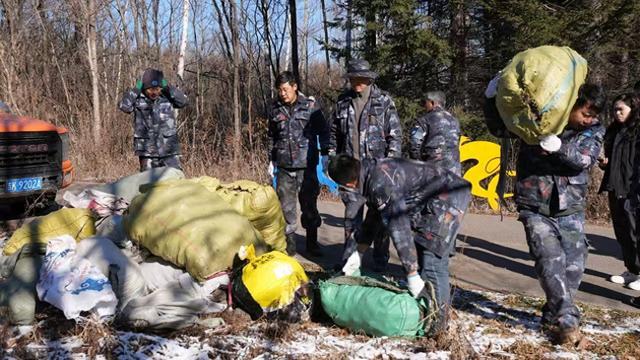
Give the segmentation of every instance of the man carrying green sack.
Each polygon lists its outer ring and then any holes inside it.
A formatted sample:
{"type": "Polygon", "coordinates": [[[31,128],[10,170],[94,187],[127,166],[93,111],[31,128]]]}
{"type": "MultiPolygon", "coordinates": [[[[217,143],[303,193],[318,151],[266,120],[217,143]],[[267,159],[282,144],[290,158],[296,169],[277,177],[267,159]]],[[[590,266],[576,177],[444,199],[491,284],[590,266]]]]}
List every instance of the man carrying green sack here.
{"type": "Polygon", "coordinates": [[[174,86],[169,85],[162,71],[149,68],[145,70],[141,80],[137,81],[135,87],[126,92],[119,104],[120,110],[126,113],[134,113],[134,150],[140,161],[140,171],[145,171],[153,168],[165,166],[181,169],[180,160],[180,147],[175,118],[173,108],[184,108],[188,103],[188,99],[182,90],[174,86]]]}
{"type": "Polygon", "coordinates": [[[422,162],[404,159],[365,159],[360,161],[348,155],[342,154],[331,159],[329,166],[329,175],[335,182],[352,191],[361,190],[370,209],[377,209],[382,222],[372,220],[368,214],[362,228],[363,236],[359,237],[357,251],[349,257],[343,269],[345,275],[358,274],[362,257],[375,235],[387,230],[395,246],[407,276],[408,289],[415,298],[420,297],[425,287],[424,279],[434,285],[437,304],[439,308],[439,328],[444,329],[446,325],[446,311],[449,301],[449,256],[455,244],[455,239],[465,211],[470,200],[470,183],[451,171],[422,162]]]}

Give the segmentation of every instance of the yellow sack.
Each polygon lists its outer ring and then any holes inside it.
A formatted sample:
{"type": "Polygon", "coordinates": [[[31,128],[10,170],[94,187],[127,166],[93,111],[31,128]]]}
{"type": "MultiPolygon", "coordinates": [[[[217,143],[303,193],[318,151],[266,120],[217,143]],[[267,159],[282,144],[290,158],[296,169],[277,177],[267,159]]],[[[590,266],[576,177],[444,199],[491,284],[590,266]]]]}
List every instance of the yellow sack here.
{"type": "Polygon", "coordinates": [[[498,84],[496,100],[496,106],[505,125],[508,129],[529,144],[533,145],[538,144],[541,136],[561,134],[567,124],[569,115],[576,101],[579,88],[585,81],[588,69],[586,60],[576,52],[568,47],[542,46],[521,52],[515,55],[509,64],[502,70],[498,84]]]}
{"type": "Polygon", "coordinates": [[[95,223],[91,210],[78,208],[63,208],[22,226],[14,232],[6,244],[3,251],[4,255],[10,255],[22,248],[26,244],[34,242],[46,244],[49,239],[63,235],[70,235],[77,241],[90,237],[96,234],[95,223]]]}
{"type": "MultiPolygon", "coordinates": [[[[296,296],[296,291],[302,286],[306,284],[309,280],[302,266],[293,258],[278,251],[273,251],[256,258],[254,247],[249,246],[240,250],[239,257],[246,258],[249,262],[243,267],[240,281],[234,281],[233,287],[235,300],[241,299],[243,309],[249,312],[255,318],[258,314],[282,309],[293,303],[296,296]]],[[[307,298],[302,300],[307,302],[311,301],[307,298]]]]}
{"type": "Polygon", "coordinates": [[[240,214],[246,217],[261,234],[264,241],[271,249],[284,252],[286,249],[286,242],[285,231],[286,223],[281,208],[278,196],[272,186],[268,185],[261,185],[255,182],[247,180],[240,180],[232,183],[226,184],[221,183],[218,179],[207,176],[193,179],[191,180],[202,185],[214,192],[224,199],[235,210],[240,214]]]}
{"type": "Polygon", "coordinates": [[[265,247],[259,234],[247,219],[235,211],[220,197],[203,186],[190,180],[170,180],[144,187],[143,193],[134,198],[123,220],[125,229],[130,239],[139,243],[155,255],[180,267],[185,268],[197,281],[202,281],[214,274],[231,267],[238,249],[244,245],[254,244],[259,251],[264,251],[265,247]]]}

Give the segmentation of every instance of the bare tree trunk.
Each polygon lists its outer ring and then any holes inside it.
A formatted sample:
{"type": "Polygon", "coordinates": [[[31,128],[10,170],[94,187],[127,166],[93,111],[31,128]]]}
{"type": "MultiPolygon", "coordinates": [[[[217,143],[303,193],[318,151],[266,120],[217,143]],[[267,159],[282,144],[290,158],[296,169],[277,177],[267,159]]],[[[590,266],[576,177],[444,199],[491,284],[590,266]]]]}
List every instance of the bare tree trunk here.
{"type": "MultiPolygon", "coordinates": [[[[290,66],[291,52],[292,47],[291,46],[291,40],[289,23],[290,21],[290,13],[291,12],[287,11],[285,17],[285,22],[283,30],[283,37],[282,35],[283,40],[281,44],[281,49],[284,42],[285,37],[286,41],[285,64],[284,69],[285,70],[289,70],[290,66]]],[[[278,68],[278,73],[284,70],[280,66],[278,68]]]]}
{"type": "Polygon", "coordinates": [[[87,0],[87,4],[85,18],[85,33],[87,48],[87,56],[89,64],[92,84],[93,115],[92,132],[94,143],[100,143],[101,139],[101,126],[100,105],[99,82],[99,77],[97,55],[96,24],[96,5],[95,0],[87,0]]]}
{"type": "Polygon", "coordinates": [[[468,101],[467,90],[468,75],[467,70],[467,38],[468,28],[466,20],[466,8],[463,0],[453,2],[450,39],[454,49],[455,55],[453,62],[451,78],[452,81],[451,88],[453,95],[451,105],[455,104],[465,106],[468,101]]]}
{"type": "MultiPolygon", "coordinates": [[[[137,0],[130,0],[130,4],[133,20],[133,32],[135,37],[136,45],[136,49],[138,53],[146,51],[144,48],[143,41],[141,37],[141,33],[139,29],[140,25],[140,20],[139,9],[137,0]]],[[[142,67],[142,61],[141,56],[137,56],[138,64],[138,68],[142,67]]],[[[121,15],[124,16],[124,13],[121,15]]]]}
{"type": "Polygon", "coordinates": [[[234,128],[234,157],[239,160],[242,147],[241,124],[240,102],[239,95],[240,81],[239,77],[240,59],[239,26],[238,13],[235,0],[230,1],[231,18],[230,31],[231,29],[233,52],[233,106],[234,128]]]}
{"type": "Polygon", "coordinates": [[[159,29],[159,9],[160,3],[159,5],[160,0],[153,0],[152,5],[153,16],[154,36],[154,45],[156,52],[156,61],[159,62],[161,58],[161,49],[159,29]]]}
{"type": "Polygon", "coordinates": [[[309,0],[304,0],[303,5],[304,12],[303,19],[304,26],[303,37],[303,42],[304,64],[304,88],[306,89],[308,88],[309,58],[309,47],[308,43],[310,30],[309,27],[309,0]]]}
{"type": "Polygon", "coordinates": [[[297,30],[297,19],[296,0],[289,0],[289,7],[291,19],[291,36],[290,34],[291,44],[292,61],[291,65],[293,74],[300,89],[303,86],[300,80],[299,67],[298,47],[297,30]]]}
{"type": "Polygon", "coordinates": [[[186,48],[187,43],[189,14],[189,0],[183,0],[182,30],[181,37],[179,57],[178,67],[177,71],[178,77],[183,82],[184,68],[186,48]]]}
{"type": "Polygon", "coordinates": [[[251,92],[252,90],[252,79],[250,75],[247,76],[246,86],[247,106],[248,128],[248,136],[250,149],[253,150],[253,118],[252,120],[253,103],[252,101],[253,97],[251,92]]]}
{"type": "Polygon", "coordinates": [[[149,66],[149,51],[151,47],[150,44],[151,43],[150,38],[150,33],[149,28],[147,7],[146,0],[141,0],[138,4],[141,16],[141,23],[140,21],[141,26],[142,38],[144,45],[144,56],[146,61],[145,66],[149,66]]]}
{"type": "Polygon", "coordinates": [[[329,45],[328,26],[326,12],[325,0],[321,0],[322,13],[323,19],[324,42],[325,54],[325,59],[326,63],[327,71],[329,75],[329,87],[333,86],[332,85],[331,68],[330,64],[329,45]]]}
{"type": "Polygon", "coordinates": [[[276,66],[274,62],[272,51],[272,36],[270,30],[270,18],[268,12],[268,7],[267,0],[261,0],[260,8],[263,20],[264,25],[265,37],[267,48],[268,59],[270,67],[271,72],[270,77],[276,74],[276,66]]]}
{"type": "Polygon", "coordinates": [[[347,0],[347,8],[346,31],[346,35],[345,39],[346,43],[346,50],[345,65],[347,65],[351,59],[352,39],[352,20],[353,16],[352,7],[352,0],[347,0]]]}
{"type": "MultiPolygon", "coordinates": [[[[36,11],[36,15],[39,23],[43,32],[44,40],[49,43],[51,57],[56,66],[61,82],[63,90],[68,111],[70,112],[72,111],[71,100],[66,80],[63,74],[62,69],[59,63],[58,59],[58,55],[56,51],[56,47],[47,34],[49,33],[49,28],[45,26],[44,22],[42,18],[40,8],[42,4],[41,0],[37,0],[37,5],[38,11],[36,11]]],[[[73,115],[68,118],[72,119],[73,115]]]]}

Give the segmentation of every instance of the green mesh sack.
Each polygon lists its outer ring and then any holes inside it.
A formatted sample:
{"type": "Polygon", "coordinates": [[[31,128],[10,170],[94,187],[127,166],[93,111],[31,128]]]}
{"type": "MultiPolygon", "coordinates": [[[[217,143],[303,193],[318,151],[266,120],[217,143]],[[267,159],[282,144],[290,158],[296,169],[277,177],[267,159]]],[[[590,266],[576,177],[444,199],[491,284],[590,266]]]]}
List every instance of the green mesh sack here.
{"type": "Polygon", "coordinates": [[[410,337],[423,336],[428,332],[433,321],[437,315],[437,308],[433,288],[430,283],[425,282],[427,297],[416,299],[407,291],[398,288],[391,284],[366,277],[341,276],[325,281],[320,282],[319,288],[322,307],[329,317],[338,325],[349,329],[354,332],[363,332],[371,336],[410,337]]]}

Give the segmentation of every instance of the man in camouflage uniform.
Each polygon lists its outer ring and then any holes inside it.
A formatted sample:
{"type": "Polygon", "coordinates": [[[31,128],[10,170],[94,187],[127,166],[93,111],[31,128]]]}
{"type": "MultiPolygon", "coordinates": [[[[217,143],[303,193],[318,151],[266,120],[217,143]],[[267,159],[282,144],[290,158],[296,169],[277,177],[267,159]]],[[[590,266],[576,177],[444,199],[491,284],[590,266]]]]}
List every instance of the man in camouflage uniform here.
{"type": "Polygon", "coordinates": [[[320,108],[313,97],[307,97],[299,92],[294,75],[287,71],[278,76],[275,84],[279,97],[272,107],[268,125],[270,172],[273,176],[276,168],[277,192],[286,221],[287,251],[291,256],[296,253],[295,235],[296,225],[296,196],[300,202],[302,227],[306,229],[306,250],[310,255],[321,256],[321,251],[317,241],[317,229],[322,224],[317,207],[317,198],[319,194],[319,184],[316,171],[319,156],[318,151],[318,137],[320,144],[320,152],[323,156],[323,160],[326,164],[329,141],[329,128],[320,108]]]}
{"type": "Polygon", "coordinates": [[[424,105],[426,110],[426,114],[418,118],[410,133],[410,158],[431,163],[449,170],[461,176],[461,169],[459,148],[460,134],[460,127],[457,119],[444,109],[446,100],[444,92],[439,91],[433,91],[427,93],[424,105]]]}
{"type": "MultiPolygon", "coordinates": [[[[331,128],[330,155],[344,153],[352,156],[359,160],[368,159],[381,159],[387,157],[401,157],[401,147],[402,137],[400,120],[393,101],[387,93],[382,91],[373,83],[378,74],[370,70],[370,65],[365,60],[354,60],[349,63],[346,74],[352,87],[340,96],[335,107],[331,128]]],[[[365,201],[358,192],[348,191],[341,189],[340,194],[345,206],[345,243],[342,261],[345,261],[356,250],[356,241],[359,236],[362,225],[365,201]]],[[[381,270],[386,267],[389,256],[389,238],[382,233],[373,233],[375,270],[381,270]]],[[[375,208],[368,208],[373,223],[380,220],[375,208]]]]}
{"type": "Polygon", "coordinates": [[[134,150],[140,161],[140,172],[157,167],[168,166],[181,169],[180,160],[180,148],[173,108],[183,108],[188,102],[186,95],[179,89],[173,86],[169,86],[161,71],[153,69],[147,69],[144,73],[142,79],[137,81],[136,86],[125,93],[119,105],[120,110],[126,113],[134,113],[134,150]]]}
{"type": "Polygon", "coordinates": [[[585,204],[590,169],[597,161],[604,135],[604,128],[595,117],[604,107],[605,97],[600,87],[593,85],[583,85],[579,92],[579,97],[569,116],[568,126],[560,136],[562,144],[558,152],[550,153],[545,151],[538,145],[521,145],[517,162],[517,179],[515,200],[519,210],[519,220],[523,223],[531,255],[535,261],[535,269],[546,296],[546,303],[543,309],[542,322],[557,342],[562,343],[578,340],[580,313],[573,301],[583,275],[588,249],[587,241],[584,234],[585,204]]]}
{"type": "Polygon", "coordinates": [[[359,161],[350,156],[342,154],[332,159],[329,168],[329,175],[340,185],[351,191],[361,190],[369,209],[378,209],[381,221],[370,223],[363,227],[363,235],[358,238],[357,250],[348,258],[343,270],[344,274],[351,275],[357,272],[360,266],[362,255],[371,244],[371,237],[365,235],[386,230],[390,235],[407,276],[408,287],[413,296],[417,297],[424,287],[424,280],[428,280],[433,284],[439,309],[440,321],[439,327],[444,328],[449,300],[449,254],[454,243],[464,214],[470,200],[470,183],[451,171],[428,163],[404,159],[366,159],[359,161]],[[416,244],[426,249],[422,257],[417,253],[416,244]]]}

